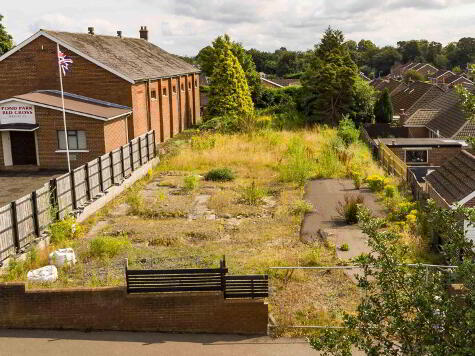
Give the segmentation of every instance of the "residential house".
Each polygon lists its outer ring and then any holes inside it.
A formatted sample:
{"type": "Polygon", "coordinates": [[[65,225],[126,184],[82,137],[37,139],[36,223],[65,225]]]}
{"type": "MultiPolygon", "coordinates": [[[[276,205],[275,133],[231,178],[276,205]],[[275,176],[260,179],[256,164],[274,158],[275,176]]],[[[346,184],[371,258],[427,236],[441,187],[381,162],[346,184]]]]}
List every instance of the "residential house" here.
{"type": "Polygon", "coordinates": [[[261,76],[260,79],[261,79],[261,83],[264,87],[273,88],[281,88],[291,86],[298,86],[300,85],[300,81],[301,80],[297,79],[273,78],[271,79],[261,76]]]}
{"type": "Polygon", "coordinates": [[[388,88],[389,95],[393,95],[406,88],[407,88],[407,84],[398,80],[393,79],[393,78],[388,77],[386,78],[379,78],[373,79],[370,83],[375,89],[379,91],[383,91],[388,88]]]}
{"type": "Polygon", "coordinates": [[[120,146],[150,130],[155,130],[156,144],[164,141],[190,126],[200,121],[199,70],[193,66],[149,42],[147,27],[141,26],[139,38],[125,38],[119,30],[116,36],[95,35],[93,28],[89,28],[87,33],[75,33],[41,30],[36,33],[0,57],[0,161],[0,168],[15,165],[31,164],[43,168],[67,168],[64,137],[60,132],[64,130],[58,91],[60,86],[57,60],[57,48],[73,60],[70,70],[63,78],[69,146],[72,154],[72,166],[77,167],[96,157],[120,146]]]}
{"type": "Polygon", "coordinates": [[[406,72],[410,71],[414,71],[419,73],[426,77],[429,77],[434,74],[438,72],[438,69],[429,63],[410,62],[405,64],[398,64],[394,65],[391,69],[391,76],[395,78],[399,78],[403,77],[406,72]]]}

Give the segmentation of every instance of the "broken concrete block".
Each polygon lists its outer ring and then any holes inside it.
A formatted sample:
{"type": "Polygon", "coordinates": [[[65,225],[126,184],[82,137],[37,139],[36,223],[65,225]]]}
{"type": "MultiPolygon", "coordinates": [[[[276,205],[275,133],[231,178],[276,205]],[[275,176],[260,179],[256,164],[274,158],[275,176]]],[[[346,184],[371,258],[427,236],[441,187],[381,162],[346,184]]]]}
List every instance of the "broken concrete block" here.
{"type": "Polygon", "coordinates": [[[63,249],[59,249],[49,254],[49,263],[58,267],[60,267],[66,264],[70,264],[72,265],[76,263],[76,257],[73,249],[71,248],[65,248],[63,249]]]}
{"type": "Polygon", "coordinates": [[[57,280],[58,278],[58,272],[56,266],[53,265],[50,265],[34,270],[28,272],[27,277],[28,281],[33,282],[53,282],[57,280]]]}

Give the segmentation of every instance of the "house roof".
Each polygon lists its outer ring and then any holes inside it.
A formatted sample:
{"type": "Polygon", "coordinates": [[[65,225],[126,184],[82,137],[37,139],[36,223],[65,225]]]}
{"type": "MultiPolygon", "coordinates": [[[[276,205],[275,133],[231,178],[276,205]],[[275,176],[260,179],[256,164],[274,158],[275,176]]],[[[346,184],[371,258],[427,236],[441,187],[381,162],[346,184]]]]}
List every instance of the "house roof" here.
{"type": "Polygon", "coordinates": [[[385,78],[383,79],[375,79],[369,83],[374,87],[374,88],[380,91],[384,91],[384,89],[388,89],[389,94],[394,94],[397,90],[402,90],[408,86],[404,83],[400,81],[390,78],[385,78]]]}
{"type": "Polygon", "coordinates": [[[459,202],[468,197],[475,192],[475,156],[474,156],[463,149],[461,152],[426,176],[426,181],[430,183],[431,185],[449,205],[459,202]]]}
{"type": "Polygon", "coordinates": [[[451,138],[460,131],[467,122],[465,113],[462,110],[459,104],[460,100],[459,96],[454,88],[450,89],[428,104],[429,107],[434,110],[438,110],[439,112],[427,125],[427,127],[434,132],[437,132],[444,137],[451,138]]]}
{"type": "Polygon", "coordinates": [[[419,81],[413,81],[415,82],[410,82],[406,88],[392,95],[391,94],[391,99],[393,107],[393,111],[397,116],[403,108],[407,112],[412,108],[414,104],[420,100],[427,92],[432,91],[431,97],[435,95],[443,89],[438,88],[431,84],[419,81]]]}
{"type": "Polygon", "coordinates": [[[475,137],[475,122],[471,121],[467,121],[460,131],[458,132],[454,138],[457,139],[465,139],[471,137],[475,137]]]}
{"type": "MultiPolygon", "coordinates": [[[[132,108],[108,102],[69,93],[64,93],[64,104],[66,112],[88,117],[104,121],[110,120],[127,115],[132,113],[132,108]]],[[[16,96],[10,99],[7,99],[1,102],[16,101],[24,102],[30,104],[55,110],[62,110],[62,103],[61,94],[59,91],[51,90],[40,90],[16,96]]]]}
{"type": "Polygon", "coordinates": [[[437,115],[439,111],[438,110],[428,109],[418,109],[415,113],[410,116],[409,117],[404,123],[404,126],[411,127],[423,127],[429,122],[437,115]]]}
{"type": "Polygon", "coordinates": [[[130,38],[114,36],[94,35],[82,33],[76,33],[52,31],[48,30],[41,30],[10,51],[0,57],[0,61],[14,53],[32,41],[40,36],[44,36],[79,55],[132,83],[138,81],[149,79],[174,76],[183,74],[200,72],[197,68],[151,43],[143,39],[137,38],[130,38]]]}
{"type": "Polygon", "coordinates": [[[383,143],[387,146],[396,147],[437,147],[441,146],[450,147],[464,147],[468,146],[466,142],[461,140],[446,139],[438,138],[380,138],[379,141],[383,143]]]}

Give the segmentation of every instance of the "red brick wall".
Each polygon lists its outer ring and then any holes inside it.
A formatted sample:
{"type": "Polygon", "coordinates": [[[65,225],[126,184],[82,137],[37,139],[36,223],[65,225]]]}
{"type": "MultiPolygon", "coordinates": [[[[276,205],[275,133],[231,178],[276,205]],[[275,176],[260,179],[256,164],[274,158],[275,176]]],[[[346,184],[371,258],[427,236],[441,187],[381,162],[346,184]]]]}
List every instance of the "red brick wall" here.
{"type": "Polygon", "coordinates": [[[170,88],[170,79],[161,79],[160,82],[160,95],[159,95],[161,111],[161,115],[160,117],[162,125],[161,132],[161,142],[163,142],[170,138],[171,130],[171,117],[170,119],[171,112],[170,108],[171,106],[170,95],[171,97],[170,88]],[[166,95],[163,95],[163,89],[166,89],[166,95]]]}
{"type": "Polygon", "coordinates": [[[104,127],[105,153],[109,152],[119,147],[128,143],[127,136],[127,132],[128,128],[127,125],[127,121],[125,117],[124,117],[110,121],[104,123],[104,127]]]}
{"type": "Polygon", "coordinates": [[[423,127],[409,127],[408,130],[408,137],[411,138],[428,138],[429,136],[429,132],[427,128],[423,127]]]}
{"type": "MultiPolygon", "coordinates": [[[[56,43],[44,37],[39,37],[9,57],[0,62],[0,100],[35,90],[45,89],[60,90],[59,74],[56,59],[56,43]]],[[[71,56],[74,62],[71,69],[63,79],[64,91],[125,105],[132,106],[132,101],[130,89],[131,84],[69,50],[64,49],[67,55],[71,56]]]]}
{"type": "MultiPolygon", "coordinates": [[[[456,155],[461,151],[461,147],[447,147],[441,146],[443,147],[433,147],[429,150],[428,155],[428,163],[422,164],[423,165],[439,166],[443,164],[446,160],[450,159],[456,155]]],[[[405,161],[405,150],[400,147],[394,147],[388,146],[404,163],[405,161]]],[[[416,164],[408,164],[411,165],[418,165],[416,164]]]]}
{"type": "Polygon", "coordinates": [[[267,334],[268,306],[259,300],[225,300],[221,292],[127,295],[125,287],[31,290],[25,291],[25,283],[1,283],[0,288],[0,327],[7,328],[104,330],[115,330],[177,332],[229,333],[248,334],[267,334]]]}
{"type": "Polygon", "coordinates": [[[201,123],[200,110],[200,94],[199,79],[199,75],[194,73],[193,77],[194,79],[193,94],[194,102],[193,100],[194,109],[194,113],[193,124],[197,124],[201,123]]]}
{"type": "Polygon", "coordinates": [[[132,86],[131,93],[132,91],[132,100],[133,118],[129,122],[129,138],[131,139],[139,136],[149,131],[148,128],[148,118],[147,87],[147,83],[140,83],[132,86]]]}
{"type": "Polygon", "coordinates": [[[178,78],[173,78],[170,80],[171,86],[170,91],[172,95],[170,96],[171,106],[171,112],[172,114],[170,119],[171,123],[171,137],[175,136],[179,132],[179,128],[178,103],[178,90],[180,90],[178,80],[178,78]],[[176,92],[173,92],[173,88],[176,88],[176,92]]]}
{"type": "Polygon", "coordinates": [[[160,84],[160,80],[156,81],[150,82],[150,89],[149,87],[150,92],[155,91],[156,93],[156,99],[150,98],[151,121],[151,129],[156,131],[155,137],[156,143],[160,143],[161,129],[161,119],[160,100],[161,91],[160,84]]]}
{"type": "MultiPolygon", "coordinates": [[[[35,107],[36,121],[39,125],[39,129],[36,131],[39,144],[39,153],[40,167],[44,168],[67,169],[67,157],[66,153],[56,153],[55,151],[59,149],[59,145],[57,137],[57,130],[64,130],[62,112],[55,110],[39,107],[35,107]]],[[[104,124],[102,121],[66,113],[67,130],[81,130],[86,131],[86,142],[89,152],[85,153],[76,153],[72,152],[71,155],[75,156],[77,160],[71,160],[71,167],[77,167],[90,161],[105,153],[104,124]]]]}

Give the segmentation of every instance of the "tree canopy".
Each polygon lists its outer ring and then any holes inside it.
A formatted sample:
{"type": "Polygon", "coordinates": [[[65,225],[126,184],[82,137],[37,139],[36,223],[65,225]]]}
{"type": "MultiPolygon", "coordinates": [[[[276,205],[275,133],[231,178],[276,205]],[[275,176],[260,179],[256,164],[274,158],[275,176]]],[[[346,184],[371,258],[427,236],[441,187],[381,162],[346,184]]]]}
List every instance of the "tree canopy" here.
{"type": "Polygon", "coordinates": [[[393,108],[388,89],[386,87],[380,94],[375,103],[374,108],[374,115],[376,123],[391,123],[393,118],[393,108]]]}
{"type": "Polygon", "coordinates": [[[12,36],[8,33],[6,29],[2,23],[1,24],[3,17],[0,13],[0,55],[4,54],[5,53],[10,50],[13,46],[13,40],[12,36]]]}

